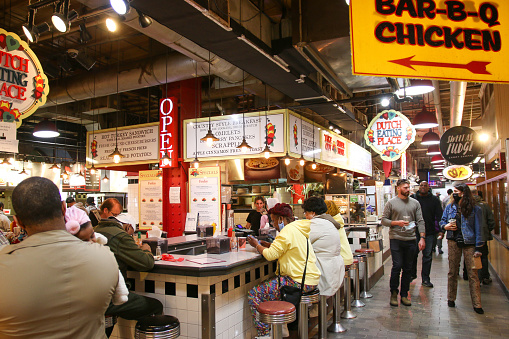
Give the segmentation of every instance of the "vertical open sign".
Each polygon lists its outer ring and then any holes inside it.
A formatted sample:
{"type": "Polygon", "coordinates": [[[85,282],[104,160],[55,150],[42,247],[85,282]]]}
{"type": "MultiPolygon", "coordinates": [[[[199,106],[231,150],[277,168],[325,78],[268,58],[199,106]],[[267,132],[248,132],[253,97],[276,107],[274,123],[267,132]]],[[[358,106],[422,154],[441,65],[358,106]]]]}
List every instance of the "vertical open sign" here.
{"type": "Polygon", "coordinates": [[[178,165],[177,158],[178,160],[178,102],[176,97],[168,97],[160,100],[159,113],[160,111],[159,142],[160,149],[159,152],[159,164],[160,168],[164,168],[177,167],[178,165]],[[166,153],[170,159],[169,164],[163,164],[163,158],[166,153]]]}

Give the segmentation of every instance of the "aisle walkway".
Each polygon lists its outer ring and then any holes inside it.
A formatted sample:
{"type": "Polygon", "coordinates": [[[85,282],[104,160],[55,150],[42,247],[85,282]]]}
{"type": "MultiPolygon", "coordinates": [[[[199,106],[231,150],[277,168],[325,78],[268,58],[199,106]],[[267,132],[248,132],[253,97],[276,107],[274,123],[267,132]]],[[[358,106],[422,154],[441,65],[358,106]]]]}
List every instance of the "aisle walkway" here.
{"type": "MultiPolygon", "coordinates": [[[[469,293],[468,282],[459,277],[458,286],[458,296],[456,302],[456,308],[448,308],[447,303],[447,281],[448,263],[446,245],[444,240],[444,255],[433,254],[433,259],[431,280],[435,288],[421,287],[420,264],[418,270],[418,278],[411,283],[410,292],[412,307],[406,307],[402,305],[393,308],[389,304],[390,295],[389,286],[389,280],[392,263],[389,258],[385,266],[385,274],[382,278],[371,290],[374,298],[366,300],[366,307],[354,309],[358,316],[355,320],[342,320],[342,324],[349,330],[343,334],[329,334],[328,338],[435,338],[459,338],[463,339],[474,338],[509,338],[509,302],[499,285],[495,281],[490,285],[482,285],[481,290],[484,315],[478,315],[473,310],[469,293]]],[[[419,256],[419,265],[422,260],[419,256]]]]}

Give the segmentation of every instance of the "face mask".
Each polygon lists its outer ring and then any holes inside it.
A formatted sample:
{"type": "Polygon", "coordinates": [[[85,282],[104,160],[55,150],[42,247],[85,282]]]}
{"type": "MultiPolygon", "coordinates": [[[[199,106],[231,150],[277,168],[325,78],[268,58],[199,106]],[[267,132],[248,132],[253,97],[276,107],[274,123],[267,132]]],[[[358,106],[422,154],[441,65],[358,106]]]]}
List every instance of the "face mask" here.
{"type": "Polygon", "coordinates": [[[278,224],[279,232],[281,232],[285,225],[283,221],[280,221],[282,222],[278,224]]]}
{"type": "Polygon", "coordinates": [[[456,203],[460,203],[458,202],[462,199],[461,198],[458,193],[453,193],[453,198],[456,203]]]}

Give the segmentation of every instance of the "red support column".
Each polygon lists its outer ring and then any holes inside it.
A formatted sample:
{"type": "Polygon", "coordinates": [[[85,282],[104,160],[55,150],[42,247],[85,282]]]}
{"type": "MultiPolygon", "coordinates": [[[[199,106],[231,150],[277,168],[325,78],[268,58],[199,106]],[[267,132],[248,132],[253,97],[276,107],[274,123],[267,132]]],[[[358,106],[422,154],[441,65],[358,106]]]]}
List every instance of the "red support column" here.
{"type": "Polygon", "coordinates": [[[185,227],[186,215],[188,208],[188,203],[187,188],[189,163],[183,163],[184,156],[183,151],[184,140],[183,137],[183,120],[195,118],[195,111],[200,117],[201,107],[201,78],[182,81],[161,86],[163,92],[163,96],[170,97],[177,97],[178,101],[179,115],[179,124],[178,128],[179,134],[178,156],[179,160],[179,166],[174,168],[164,168],[163,171],[163,230],[168,232],[168,237],[182,236],[185,227]],[[170,187],[180,187],[180,204],[169,204],[169,195],[170,187]]]}

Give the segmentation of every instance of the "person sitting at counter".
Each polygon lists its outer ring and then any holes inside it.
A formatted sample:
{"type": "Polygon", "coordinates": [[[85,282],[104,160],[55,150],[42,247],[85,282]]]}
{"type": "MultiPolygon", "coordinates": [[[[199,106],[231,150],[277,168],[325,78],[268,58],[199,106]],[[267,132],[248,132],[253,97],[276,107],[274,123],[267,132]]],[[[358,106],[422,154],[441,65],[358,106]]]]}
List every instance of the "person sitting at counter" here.
{"type": "Polygon", "coordinates": [[[333,201],[329,200],[324,200],[327,207],[326,213],[332,216],[337,222],[340,226],[339,228],[339,232],[341,244],[341,256],[343,259],[345,265],[348,266],[353,263],[353,255],[344,226],[344,221],[337,206],[333,201]]]}
{"type": "MultiPolygon", "coordinates": [[[[127,279],[127,270],[130,269],[136,271],[148,271],[152,269],[154,265],[154,258],[148,245],[144,243],[140,248],[135,242],[132,236],[128,234],[121,224],[117,220],[109,218],[118,216],[122,212],[122,207],[119,201],[113,198],[109,198],[104,201],[100,208],[101,219],[95,228],[95,232],[102,234],[108,239],[107,245],[114,254],[123,277],[127,279]]],[[[143,296],[133,293],[129,293],[127,302],[121,305],[114,305],[111,303],[106,311],[106,315],[115,315],[128,320],[138,320],[146,316],[163,313],[163,305],[159,300],[143,296]]],[[[109,338],[114,327],[109,327],[106,332],[109,338]]]]}
{"type": "Polygon", "coordinates": [[[254,201],[256,210],[250,212],[246,220],[247,224],[246,223],[246,228],[253,230],[255,232],[255,236],[259,234],[259,230],[260,228],[262,215],[266,214],[266,210],[265,208],[266,206],[264,198],[260,196],[257,196],[254,201]]]}
{"type": "MultiPolygon", "coordinates": [[[[309,239],[310,227],[309,221],[306,223],[293,222],[294,218],[292,208],[287,204],[279,203],[269,210],[269,214],[279,234],[271,245],[267,247],[261,244],[253,237],[248,237],[248,242],[269,261],[278,260],[278,276],[267,280],[252,288],[248,293],[248,302],[250,306],[253,319],[256,319],[256,311],[259,304],[265,301],[276,300],[280,300],[280,287],[286,285],[300,288],[302,283],[304,270],[307,264],[304,286],[304,292],[310,291],[316,288],[320,279],[320,272],[316,264],[316,257],[309,239]],[[308,261],[305,261],[308,253],[308,261]],[[309,247],[309,253],[306,251],[309,247]]],[[[254,320],[257,331],[259,336],[266,336],[269,332],[269,325],[254,320]]]]}
{"type": "Polygon", "coordinates": [[[344,278],[345,270],[344,262],[341,256],[341,243],[340,236],[335,225],[341,226],[327,213],[327,206],[322,198],[318,197],[310,197],[304,201],[303,206],[305,218],[311,221],[309,237],[314,250],[317,260],[316,264],[321,272],[321,276],[318,285],[321,295],[328,296],[335,295],[337,291],[341,286],[344,278]]]}

